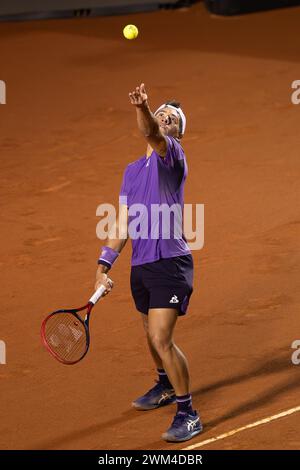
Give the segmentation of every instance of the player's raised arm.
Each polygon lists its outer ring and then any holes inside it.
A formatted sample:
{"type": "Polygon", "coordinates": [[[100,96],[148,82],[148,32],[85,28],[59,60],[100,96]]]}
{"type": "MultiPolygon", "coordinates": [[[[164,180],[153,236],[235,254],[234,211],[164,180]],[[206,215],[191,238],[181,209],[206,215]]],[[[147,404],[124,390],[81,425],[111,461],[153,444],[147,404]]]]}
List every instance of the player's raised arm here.
{"type": "Polygon", "coordinates": [[[148,104],[148,97],[145,89],[145,85],[143,83],[137,87],[133,92],[129,93],[130,103],[136,107],[137,116],[137,120],[138,126],[142,134],[150,145],[160,156],[165,157],[167,152],[167,143],[166,138],[161,132],[159,124],[157,120],[151,111],[148,104]]]}

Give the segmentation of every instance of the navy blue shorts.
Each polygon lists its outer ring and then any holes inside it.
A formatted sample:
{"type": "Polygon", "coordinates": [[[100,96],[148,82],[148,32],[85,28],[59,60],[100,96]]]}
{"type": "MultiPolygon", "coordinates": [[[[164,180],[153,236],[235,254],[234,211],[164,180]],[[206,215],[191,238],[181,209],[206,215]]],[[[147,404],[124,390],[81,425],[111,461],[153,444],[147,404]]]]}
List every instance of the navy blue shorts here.
{"type": "Polygon", "coordinates": [[[136,266],[132,266],[130,281],[132,294],[137,310],[144,314],[148,314],[148,309],[159,308],[174,308],[178,310],[178,315],[183,315],[186,313],[190,297],[193,290],[193,259],[191,255],[184,255],[175,257],[162,259],[154,262],[136,266]]]}

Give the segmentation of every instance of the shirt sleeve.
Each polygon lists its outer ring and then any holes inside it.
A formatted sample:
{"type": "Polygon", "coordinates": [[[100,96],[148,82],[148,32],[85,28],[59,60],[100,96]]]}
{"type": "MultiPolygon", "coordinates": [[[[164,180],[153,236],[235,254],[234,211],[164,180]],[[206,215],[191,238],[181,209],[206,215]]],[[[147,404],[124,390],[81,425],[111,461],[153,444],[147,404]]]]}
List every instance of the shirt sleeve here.
{"type": "Polygon", "coordinates": [[[179,161],[184,160],[184,153],[183,149],[180,144],[175,138],[167,136],[167,153],[165,157],[164,156],[165,162],[169,164],[174,165],[176,161],[179,161]]]}
{"type": "Polygon", "coordinates": [[[129,191],[128,176],[128,166],[124,171],[122,183],[119,195],[119,204],[123,204],[128,206],[128,195],[129,191]]]}
{"type": "Polygon", "coordinates": [[[173,192],[178,190],[183,182],[184,182],[187,175],[187,168],[185,156],[183,149],[180,144],[175,138],[167,136],[167,152],[165,157],[162,157],[157,154],[158,162],[158,166],[160,185],[168,187],[169,190],[173,192]]]}

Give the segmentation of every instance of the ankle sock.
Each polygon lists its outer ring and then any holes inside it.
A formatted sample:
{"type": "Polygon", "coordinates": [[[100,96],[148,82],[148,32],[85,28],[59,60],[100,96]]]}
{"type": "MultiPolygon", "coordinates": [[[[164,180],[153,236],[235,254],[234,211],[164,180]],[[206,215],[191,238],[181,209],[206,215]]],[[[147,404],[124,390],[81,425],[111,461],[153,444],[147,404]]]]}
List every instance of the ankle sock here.
{"type": "Polygon", "coordinates": [[[180,412],[192,414],[193,413],[192,402],[192,398],[190,394],[186,394],[188,395],[178,396],[176,396],[177,408],[177,412],[180,412]]]}
{"type": "Polygon", "coordinates": [[[166,387],[166,388],[173,389],[173,387],[168,378],[167,374],[164,369],[157,369],[158,377],[159,377],[159,381],[162,385],[166,387]]]}

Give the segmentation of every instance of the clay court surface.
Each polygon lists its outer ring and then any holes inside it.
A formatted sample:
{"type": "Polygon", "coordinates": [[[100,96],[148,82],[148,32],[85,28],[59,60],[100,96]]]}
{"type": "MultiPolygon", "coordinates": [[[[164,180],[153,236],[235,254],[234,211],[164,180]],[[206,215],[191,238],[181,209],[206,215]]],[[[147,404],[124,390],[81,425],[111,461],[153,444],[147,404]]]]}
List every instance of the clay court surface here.
{"type": "MultiPolygon", "coordinates": [[[[210,16],[201,3],[190,9],[126,16],[0,24],[1,79],[7,83],[7,104],[0,107],[1,131],[0,195],[1,219],[0,265],[1,269],[1,315],[0,338],[7,343],[7,365],[0,365],[1,396],[0,449],[180,449],[214,437],[300,405],[300,366],[291,364],[291,343],[300,337],[299,234],[299,135],[300,107],[291,104],[291,82],[300,78],[299,33],[300,7],[229,18],[210,16]],[[129,291],[130,244],[126,246],[111,275],[115,282],[114,291],[95,308],[91,321],[92,344],[88,356],[77,366],[62,366],[41,347],[39,332],[41,322],[47,313],[64,306],[80,306],[93,292],[96,264],[102,242],[96,238],[96,207],[103,202],[116,204],[124,167],[145,153],[145,145],[136,126],[135,112],[127,93],[144,81],[152,108],[173,97],[180,100],[189,120],[183,143],[190,167],[185,194],[186,203],[205,203],[205,247],[195,253],[195,288],[187,317],[178,320],[176,340],[189,359],[195,408],[200,411],[205,427],[203,434],[183,445],[170,445],[159,439],[174,417],[175,405],[150,412],[138,412],[130,408],[131,401],[152,386],[155,375],[139,317],[129,291]],[[120,32],[126,23],[137,23],[141,33],[137,41],[124,41],[120,32]]],[[[300,412],[289,415],[204,446],[200,449],[299,449],[300,412]]]]}

